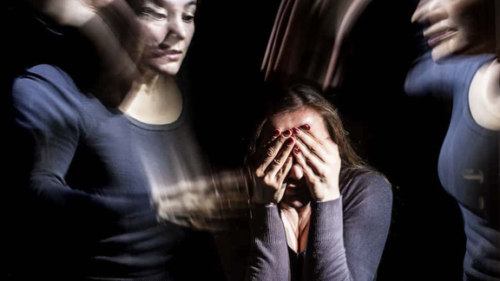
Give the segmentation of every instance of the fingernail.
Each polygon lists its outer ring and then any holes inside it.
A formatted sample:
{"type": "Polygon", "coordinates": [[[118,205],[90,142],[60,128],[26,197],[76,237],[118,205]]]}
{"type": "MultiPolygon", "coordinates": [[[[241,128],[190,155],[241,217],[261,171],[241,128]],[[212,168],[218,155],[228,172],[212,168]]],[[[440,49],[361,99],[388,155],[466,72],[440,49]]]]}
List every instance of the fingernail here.
{"type": "Polygon", "coordinates": [[[285,137],[289,137],[291,135],[291,131],[289,130],[287,130],[283,132],[283,134],[285,137]]]}
{"type": "Polygon", "coordinates": [[[288,145],[292,145],[294,142],[293,138],[291,138],[287,140],[286,144],[288,145]]]}
{"type": "Polygon", "coordinates": [[[301,126],[301,128],[307,131],[309,131],[311,127],[310,126],[309,124],[305,124],[301,126]]]}
{"type": "Polygon", "coordinates": [[[296,134],[300,133],[299,132],[299,129],[298,129],[294,127],[293,129],[293,133],[296,134]]]}
{"type": "Polygon", "coordinates": [[[280,130],[276,129],[274,132],[274,135],[275,137],[280,135],[281,134],[280,130]]]}
{"type": "Polygon", "coordinates": [[[296,147],[297,148],[293,148],[295,149],[293,150],[295,154],[298,154],[302,151],[300,149],[296,147]]]}

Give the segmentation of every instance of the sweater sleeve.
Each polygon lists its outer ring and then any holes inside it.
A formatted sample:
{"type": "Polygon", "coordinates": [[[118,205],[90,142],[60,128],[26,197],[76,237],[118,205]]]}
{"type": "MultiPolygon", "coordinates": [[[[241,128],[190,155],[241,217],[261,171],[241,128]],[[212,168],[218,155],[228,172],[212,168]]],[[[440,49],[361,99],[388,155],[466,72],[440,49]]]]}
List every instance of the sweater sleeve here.
{"type": "Polygon", "coordinates": [[[309,233],[303,280],[327,280],[331,281],[350,280],[374,280],[387,237],[391,219],[392,201],[392,193],[388,183],[381,176],[368,174],[354,179],[348,191],[349,193],[336,200],[325,202],[312,202],[311,228],[309,233]]]}
{"type": "Polygon", "coordinates": [[[19,77],[14,81],[12,89],[12,107],[16,156],[17,179],[16,194],[23,196],[22,200],[30,197],[38,209],[33,212],[50,210],[50,214],[58,216],[43,219],[66,219],[58,222],[69,227],[71,222],[92,217],[92,208],[85,208],[91,205],[97,208],[99,199],[91,196],[84,191],[72,189],[66,182],[65,177],[75,154],[79,141],[84,135],[84,123],[80,111],[81,102],[75,87],[66,75],[60,70],[54,67],[46,65],[40,65],[31,69],[24,75],[19,77]]]}
{"type": "Polygon", "coordinates": [[[284,228],[280,217],[277,205],[255,205],[252,210],[251,227],[252,238],[246,280],[253,281],[273,280],[274,281],[288,281],[290,277],[290,268],[287,244],[284,228]]]}

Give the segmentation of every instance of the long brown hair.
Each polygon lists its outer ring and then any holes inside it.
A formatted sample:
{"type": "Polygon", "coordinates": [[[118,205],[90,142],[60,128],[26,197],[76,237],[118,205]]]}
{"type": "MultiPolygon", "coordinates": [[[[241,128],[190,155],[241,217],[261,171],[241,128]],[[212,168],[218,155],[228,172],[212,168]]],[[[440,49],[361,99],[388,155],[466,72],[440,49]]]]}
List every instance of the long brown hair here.
{"type": "Polygon", "coordinates": [[[248,155],[245,162],[247,163],[251,156],[255,154],[257,148],[260,142],[260,137],[263,131],[271,117],[280,113],[292,112],[305,107],[313,109],[323,117],[324,123],[332,140],[338,145],[339,152],[342,164],[341,171],[356,169],[365,169],[374,170],[365,163],[357,154],[351,145],[337,110],[333,106],[319,91],[309,86],[303,85],[294,85],[289,88],[280,95],[271,101],[266,118],[258,126],[251,143],[248,155]]]}

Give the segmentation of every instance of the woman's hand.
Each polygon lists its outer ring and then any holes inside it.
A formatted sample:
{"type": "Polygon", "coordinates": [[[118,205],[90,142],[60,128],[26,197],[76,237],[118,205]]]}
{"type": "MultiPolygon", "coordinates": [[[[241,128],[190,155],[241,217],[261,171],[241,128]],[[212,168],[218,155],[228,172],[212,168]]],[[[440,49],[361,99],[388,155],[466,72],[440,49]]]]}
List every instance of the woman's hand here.
{"type": "Polygon", "coordinates": [[[116,0],[25,0],[29,3],[36,9],[56,23],[62,26],[80,27],[97,15],[98,10],[116,0]]]}
{"type": "Polygon", "coordinates": [[[141,25],[138,17],[125,0],[24,0],[31,3],[33,7],[50,20],[61,26],[76,28],[92,45],[97,54],[100,64],[99,81],[94,93],[104,104],[110,107],[120,106],[124,96],[132,86],[134,82],[142,76],[138,66],[143,56],[145,45],[149,36],[148,32],[141,25]]]}
{"type": "Polygon", "coordinates": [[[281,201],[285,188],[283,183],[292,166],[293,160],[291,156],[291,152],[294,146],[295,140],[291,137],[292,133],[289,129],[281,134],[277,129],[274,137],[265,145],[259,149],[252,162],[251,171],[255,179],[255,183],[252,194],[251,201],[253,203],[260,204],[277,203],[281,201]]]}
{"type": "Polygon", "coordinates": [[[339,186],[339,177],[341,165],[341,159],[339,154],[338,147],[331,138],[320,140],[311,134],[301,129],[293,128],[294,135],[297,139],[293,153],[297,162],[302,168],[308,186],[313,199],[320,202],[334,200],[340,197],[339,186]]]}

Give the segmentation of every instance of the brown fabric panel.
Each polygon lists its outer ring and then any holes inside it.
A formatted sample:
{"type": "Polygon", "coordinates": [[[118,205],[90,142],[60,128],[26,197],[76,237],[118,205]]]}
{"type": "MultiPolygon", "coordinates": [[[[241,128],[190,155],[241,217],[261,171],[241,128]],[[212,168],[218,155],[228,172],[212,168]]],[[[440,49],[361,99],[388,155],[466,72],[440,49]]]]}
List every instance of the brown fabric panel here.
{"type": "Polygon", "coordinates": [[[275,21],[266,51],[262,66],[266,81],[279,81],[285,86],[292,83],[306,81],[321,86],[326,90],[329,87],[336,87],[340,85],[344,56],[342,55],[348,48],[349,36],[360,17],[372,0],[344,0],[338,1],[316,0],[282,0],[275,21]]]}

